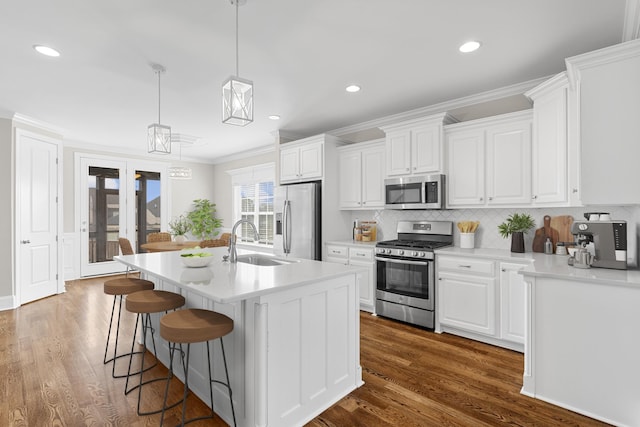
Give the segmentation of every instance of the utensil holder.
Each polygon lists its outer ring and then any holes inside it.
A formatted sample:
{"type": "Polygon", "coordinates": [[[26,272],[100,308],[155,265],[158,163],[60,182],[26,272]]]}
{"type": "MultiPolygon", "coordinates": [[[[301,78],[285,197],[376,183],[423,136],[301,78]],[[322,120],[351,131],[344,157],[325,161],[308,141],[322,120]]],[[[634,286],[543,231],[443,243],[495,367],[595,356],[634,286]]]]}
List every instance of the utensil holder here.
{"type": "Polygon", "coordinates": [[[475,245],[475,233],[460,233],[460,248],[467,249],[473,249],[475,245]]]}

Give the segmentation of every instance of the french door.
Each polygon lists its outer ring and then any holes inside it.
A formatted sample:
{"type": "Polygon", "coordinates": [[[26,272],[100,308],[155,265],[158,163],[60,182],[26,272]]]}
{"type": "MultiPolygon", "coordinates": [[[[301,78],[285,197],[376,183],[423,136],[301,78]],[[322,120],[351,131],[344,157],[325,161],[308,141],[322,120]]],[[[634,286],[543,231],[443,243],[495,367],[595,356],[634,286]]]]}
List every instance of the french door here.
{"type": "Polygon", "coordinates": [[[123,265],[112,258],[120,254],[118,240],[121,236],[129,239],[135,251],[140,252],[140,245],[146,242],[146,237],[149,233],[166,229],[169,205],[161,202],[168,200],[167,194],[166,165],[160,163],[91,156],[84,156],[77,154],[75,163],[79,165],[76,197],[78,210],[81,259],[80,272],[82,277],[120,272],[125,270],[123,265]]]}

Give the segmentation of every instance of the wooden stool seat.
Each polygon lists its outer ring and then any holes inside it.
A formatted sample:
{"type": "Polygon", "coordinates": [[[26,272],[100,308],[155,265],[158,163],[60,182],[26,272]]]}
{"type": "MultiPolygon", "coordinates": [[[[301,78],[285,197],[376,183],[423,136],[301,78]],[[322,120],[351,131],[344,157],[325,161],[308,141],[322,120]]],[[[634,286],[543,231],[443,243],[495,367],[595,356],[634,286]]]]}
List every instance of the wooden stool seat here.
{"type": "Polygon", "coordinates": [[[160,319],[160,334],[167,341],[175,343],[189,343],[204,342],[219,338],[229,333],[233,330],[233,320],[222,314],[208,310],[198,309],[186,309],[167,314],[160,319]]]}
{"type": "Polygon", "coordinates": [[[112,279],[104,282],[104,293],[108,295],[127,295],[138,291],[154,289],[154,283],[148,280],[133,278],[118,278],[116,279],[112,279]]]}
{"type": "Polygon", "coordinates": [[[158,290],[141,290],[128,295],[126,301],[126,308],[129,312],[136,313],[158,313],[176,309],[185,305],[186,301],[182,295],[168,291],[158,290]]]}

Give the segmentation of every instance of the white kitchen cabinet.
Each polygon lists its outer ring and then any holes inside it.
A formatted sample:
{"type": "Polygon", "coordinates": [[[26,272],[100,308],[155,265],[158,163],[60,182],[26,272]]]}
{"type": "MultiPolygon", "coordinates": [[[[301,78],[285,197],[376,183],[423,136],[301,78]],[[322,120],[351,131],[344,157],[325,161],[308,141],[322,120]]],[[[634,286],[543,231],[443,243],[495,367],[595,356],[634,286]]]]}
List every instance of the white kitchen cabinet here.
{"type": "Polygon", "coordinates": [[[578,127],[580,146],[580,180],[581,200],[584,205],[630,205],[640,203],[640,192],[636,190],[636,183],[640,181],[640,167],[638,169],[640,124],[638,117],[640,109],[640,38],[592,52],[566,59],[571,87],[578,91],[578,127]]]}
{"type": "Polygon", "coordinates": [[[323,178],[323,140],[316,141],[306,141],[303,143],[290,143],[285,146],[280,148],[280,183],[296,182],[319,179],[323,178]]]}
{"type": "Polygon", "coordinates": [[[531,110],[446,126],[445,136],[448,165],[448,190],[447,207],[519,206],[531,204],[531,110]]]}
{"type": "Polygon", "coordinates": [[[349,210],[366,209],[378,209],[384,207],[384,160],[385,152],[384,143],[380,142],[366,143],[340,148],[338,158],[339,164],[340,198],[339,205],[341,209],[349,210]]]}
{"type": "Polygon", "coordinates": [[[393,176],[438,173],[442,173],[442,152],[443,124],[453,123],[455,119],[445,113],[382,127],[380,128],[386,133],[386,176],[393,176]]]}
{"type": "Polygon", "coordinates": [[[525,263],[501,261],[478,256],[439,254],[436,256],[437,276],[437,332],[446,332],[522,352],[524,351],[525,329],[525,310],[526,306],[524,278],[518,272],[526,266],[525,263]],[[499,274],[496,273],[496,264],[499,264],[499,274]]]}
{"type": "Polygon", "coordinates": [[[518,273],[526,265],[501,262],[500,267],[500,335],[501,339],[524,345],[525,333],[525,322],[526,318],[525,307],[526,301],[525,297],[526,285],[523,276],[518,273]]]}
{"type": "Polygon", "coordinates": [[[438,269],[438,309],[440,326],[449,326],[461,330],[492,336],[496,335],[496,280],[493,276],[494,261],[459,258],[450,258],[440,257],[438,269]]]}
{"type": "Polygon", "coordinates": [[[366,271],[362,273],[359,290],[360,292],[360,309],[364,311],[375,312],[375,297],[376,277],[374,247],[355,243],[351,244],[345,243],[326,243],[327,254],[326,261],[347,265],[351,265],[365,267],[366,271]]]}
{"type": "Polygon", "coordinates": [[[376,277],[376,268],[373,247],[349,247],[349,265],[364,267],[366,268],[366,272],[362,274],[362,277],[360,283],[360,309],[364,311],[375,312],[375,299],[376,277]]]}
{"type": "MultiPolygon", "coordinates": [[[[569,110],[569,84],[566,73],[561,73],[524,94],[534,102],[533,114],[532,149],[532,205],[537,206],[571,205],[575,203],[569,201],[569,181],[572,185],[571,190],[574,194],[578,192],[578,184],[575,179],[576,174],[572,175],[570,180],[568,162],[569,134],[568,130],[569,110]]],[[[578,159],[571,159],[572,164],[578,159]]]]}

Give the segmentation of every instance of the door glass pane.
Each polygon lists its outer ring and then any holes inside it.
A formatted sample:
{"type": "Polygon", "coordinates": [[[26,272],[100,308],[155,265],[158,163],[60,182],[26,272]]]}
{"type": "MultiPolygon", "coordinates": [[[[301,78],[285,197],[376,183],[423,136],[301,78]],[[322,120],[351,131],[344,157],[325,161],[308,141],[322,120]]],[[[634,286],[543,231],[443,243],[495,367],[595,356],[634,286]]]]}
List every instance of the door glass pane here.
{"type": "Polygon", "coordinates": [[[135,174],[136,206],[136,242],[137,252],[142,252],[140,246],[147,242],[147,236],[152,233],[161,231],[161,177],[160,173],[156,172],[143,171],[137,170],[135,174]]]}
{"type": "Polygon", "coordinates": [[[114,256],[119,255],[119,248],[118,239],[119,235],[120,209],[119,200],[120,184],[119,169],[96,167],[89,167],[89,176],[88,183],[89,187],[88,212],[89,263],[96,263],[108,261],[112,261],[114,256]]]}

